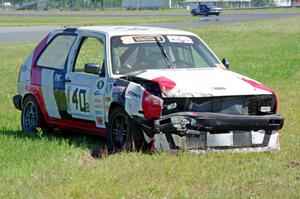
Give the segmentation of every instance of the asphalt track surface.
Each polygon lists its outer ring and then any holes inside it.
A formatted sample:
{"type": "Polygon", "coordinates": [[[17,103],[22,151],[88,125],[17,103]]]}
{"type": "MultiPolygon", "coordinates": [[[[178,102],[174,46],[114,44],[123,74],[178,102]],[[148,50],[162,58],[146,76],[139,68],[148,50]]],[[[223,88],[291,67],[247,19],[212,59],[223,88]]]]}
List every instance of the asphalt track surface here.
{"type": "MultiPolygon", "coordinates": [[[[189,27],[197,27],[210,25],[217,24],[228,24],[238,22],[253,20],[257,20],[278,19],[287,17],[300,16],[300,13],[260,13],[256,14],[222,14],[218,17],[214,16],[206,17],[199,17],[199,20],[195,22],[183,22],[171,23],[149,24],[137,24],[135,25],[148,26],[160,27],[169,28],[175,28],[179,29],[189,27]]],[[[0,27],[0,43],[22,42],[29,41],[36,41],[40,40],[50,32],[51,30],[59,28],[58,26],[27,26],[25,27],[0,27]]],[[[1,16],[22,17],[61,17],[106,17],[128,17],[149,16],[153,16],[149,13],[143,14],[92,14],[53,14],[49,13],[33,14],[18,14],[0,13],[0,18],[1,16]]],[[[154,16],[181,16],[192,17],[187,14],[171,14],[168,13],[164,14],[159,14],[154,16]]]]}

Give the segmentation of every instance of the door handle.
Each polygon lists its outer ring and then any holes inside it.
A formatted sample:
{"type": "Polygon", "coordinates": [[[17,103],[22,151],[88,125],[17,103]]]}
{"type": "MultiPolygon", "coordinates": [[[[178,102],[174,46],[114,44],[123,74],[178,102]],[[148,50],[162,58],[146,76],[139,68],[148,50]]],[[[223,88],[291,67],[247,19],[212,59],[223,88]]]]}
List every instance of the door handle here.
{"type": "Polygon", "coordinates": [[[65,79],[61,81],[65,82],[71,82],[71,80],[69,79],[65,79]]]}

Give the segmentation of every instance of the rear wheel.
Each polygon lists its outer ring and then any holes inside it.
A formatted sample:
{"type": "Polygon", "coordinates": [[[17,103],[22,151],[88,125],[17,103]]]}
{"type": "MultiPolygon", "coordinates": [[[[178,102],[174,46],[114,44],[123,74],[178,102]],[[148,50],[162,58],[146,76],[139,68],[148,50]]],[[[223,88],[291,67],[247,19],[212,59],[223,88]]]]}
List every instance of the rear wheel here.
{"type": "Polygon", "coordinates": [[[138,150],[142,149],[144,142],[144,138],[142,132],[134,123],[126,112],[120,107],[116,107],[112,112],[109,118],[108,131],[107,140],[108,150],[111,152],[116,152],[126,150],[138,150]]]}
{"type": "Polygon", "coordinates": [[[21,125],[23,133],[31,136],[37,133],[38,129],[43,127],[42,124],[42,115],[39,106],[37,102],[33,96],[30,96],[25,99],[24,104],[22,111],[21,118],[21,125]]]}

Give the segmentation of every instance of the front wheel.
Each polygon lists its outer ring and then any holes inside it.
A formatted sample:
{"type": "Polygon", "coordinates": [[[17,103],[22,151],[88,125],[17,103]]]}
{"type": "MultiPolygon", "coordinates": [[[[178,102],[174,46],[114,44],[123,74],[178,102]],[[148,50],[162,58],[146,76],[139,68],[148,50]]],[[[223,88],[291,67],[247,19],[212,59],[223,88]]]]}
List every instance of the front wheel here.
{"type": "Polygon", "coordinates": [[[110,115],[109,120],[108,129],[107,142],[108,150],[111,152],[116,152],[126,150],[139,150],[141,149],[144,142],[144,138],[142,133],[140,129],[135,125],[127,113],[120,107],[118,107],[114,109],[110,115]]]}
{"type": "Polygon", "coordinates": [[[34,97],[30,96],[25,99],[24,104],[22,111],[21,118],[21,125],[23,133],[31,136],[37,133],[38,129],[42,127],[42,115],[38,104],[34,97]]]}

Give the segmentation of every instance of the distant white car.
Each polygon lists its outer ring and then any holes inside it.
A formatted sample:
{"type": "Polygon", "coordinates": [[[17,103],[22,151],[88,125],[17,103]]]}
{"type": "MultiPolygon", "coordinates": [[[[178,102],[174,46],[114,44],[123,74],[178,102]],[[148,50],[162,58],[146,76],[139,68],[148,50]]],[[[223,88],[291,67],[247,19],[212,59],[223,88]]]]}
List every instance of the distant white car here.
{"type": "Polygon", "coordinates": [[[183,31],[148,27],[114,26],[99,26],[93,27],[67,28],[53,31],[40,42],[21,67],[18,82],[18,94],[13,99],[15,107],[22,111],[21,123],[23,132],[27,134],[33,134],[40,128],[52,127],[71,130],[80,133],[106,136],[109,150],[116,151],[134,147],[139,150],[145,146],[152,146],[153,150],[163,151],[178,150],[188,150],[200,152],[211,150],[243,150],[256,151],[275,150],[279,149],[278,129],[282,129],[284,118],[276,113],[277,109],[277,99],[274,92],[256,81],[249,78],[227,70],[228,65],[225,61],[221,62],[199,37],[192,33],[183,31]]]}

